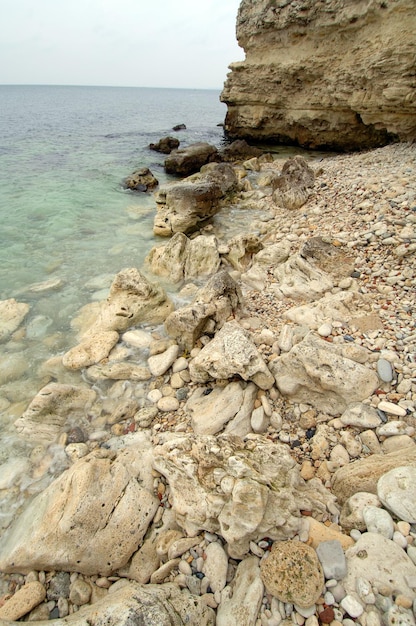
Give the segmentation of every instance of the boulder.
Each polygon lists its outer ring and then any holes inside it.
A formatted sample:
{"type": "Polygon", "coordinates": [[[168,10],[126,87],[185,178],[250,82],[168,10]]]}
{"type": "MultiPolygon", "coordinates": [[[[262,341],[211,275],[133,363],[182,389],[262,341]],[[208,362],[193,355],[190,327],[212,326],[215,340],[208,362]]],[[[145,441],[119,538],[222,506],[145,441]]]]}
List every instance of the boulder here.
{"type": "Polygon", "coordinates": [[[124,180],[124,184],[125,188],[135,191],[140,191],[145,192],[153,189],[158,185],[158,181],[151,172],[149,168],[142,168],[132,174],[124,180]]]}
{"type": "Polygon", "coordinates": [[[232,429],[232,434],[237,434],[242,437],[251,432],[250,423],[250,417],[254,408],[254,404],[257,393],[257,387],[251,383],[246,387],[238,382],[233,382],[224,387],[198,387],[188,400],[185,406],[185,410],[190,413],[193,432],[199,435],[212,435],[218,433],[227,425],[232,429]],[[241,431],[236,433],[237,424],[241,431]]]}
{"type": "Polygon", "coordinates": [[[279,298],[285,297],[293,299],[312,301],[318,299],[326,292],[331,290],[334,286],[334,281],[331,275],[321,270],[312,263],[297,254],[289,257],[287,261],[276,266],[273,272],[276,282],[274,289],[279,298]]]}
{"type": "Polygon", "coordinates": [[[161,187],[155,197],[157,204],[157,213],[154,220],[154,234],[161,236],[170,236],[178,232],[186,233],[194,230],[200,223],[205,221],[217,213],[220,208],[220,200],[236,186],[237,178],[233,168],[227,164],[215,164],[200,174],[187,178],[180,182],[170,183],[161,187]]]}
{"type": "Polygon", "coordinates": [[[227,245],[229,252],[223,256],[233,268],[239,271],[245,271],[252,261],[254,255],[262,250],[263,246],[259,237],[253,234],[241,234],[228,241],[227,245]]]}
{"type": "Polygon", "coordinates": [[[263,152],[262,150],[255,146],[250,146],[244,139],[240,139],[232,142],[224,146],[220,151],[220,153],[222,160],[230,162],[240,161],[244,161],[250,158],[254,157],[258,157],[262,156],[263,152]]]}
{"type": "Polygon", "coordinates": [[[166,245],[154,247],[146,258],[146,262],[151,270],[155,275],[163,277],[174,283],[178,283],[183,281],[211,275],[218,271],[220,264],[220,257],[218,251],[215,237],[202,235],[198,236],[193,239],[188,239],[184,233],[176,233],[169,241],[166,245]]]}
{"type": "Polygon", "coordinates": [[[0,342],[7,340],[10,336],[21,324],[28,313],[30,308],[27,303],[20,303],[12,298],[11,299],[0,301],[0,342]]]}
{"type": "Polygon", "coordinates": [[[338,501],[342,504],[355,493],[360,492],[368,492],[373,494],[377,494],[377,483],[381,476],[386,473],[395,468],[406,466],[416,467],[416,447],[410,447],[387,454],[374,454],[366,458],[361,459],[339,469],[333,474],[332,487],[333,492],[337,497],[338,501]]]}
{"type": "Polygon", "coordinates": [[[288,209],[299,209],[308,199],[314,185],[315,175],[313,170],[308,165],[305,159],[298,155],[287,160],[284,164],[280,175],[272,179],[273,199],[278,206],[288,209]]]}
{"type": "Polygon", "coordinates": [[[199,171],[201,167],[207,163],[218,160],[218,152],[215,146],[203,142],[199,142],[186,147],[174,150],[165,161],[165,169],[167,173],[179,176],[184,177],[199,171]]]}
{"type": "MultiPolygon", "coordinates": [[[[155,585],[142,585],[134,582],[120,581],[118,588],[113,588],[112,592],[93,604],[81,607],[78,611],[60,619],[56,619],[36,621],[37,626],[111,626],[137,626],[141,625],[152,626],[186,626],[190,624],[197,624],[201,626],[215,626],[215,613],[200,598],[180,589],[176,584],[170,583],[155,585]]],[[[22,622],[8,622],[8,626],[18,626],[22,622]]]]}
{"type": "Polygon", "coordinates": [[[282,394],[294,402],[310,404],[319,410],[332,415],[341,415],[351,403],[362,401],[372,394],[378,385],[378,379],[375,372],[360,364],[342,355],[342,348],[335,344],[328,343],[310,331],[306,337],[289,351],[270,363],[269,367],[275,378],[277,387],[282,394]]]}
{"type": "Polygon", "coordinates": [[[326,238],[316,236],[308,239],[301,247],[299,251],[299,255],[310,262],[316,267],[322,271],[330,274],[338,282],[342,279],[351,275],[354,270],[354,256],[343,247],[335,244],[326,238]]]}
{"type": "MultiPolygon", "coordinates": [[[[170,154],[173,150],[178,148],[181,142],[176,138],[168,136],[163,138],[162,138],[156,143],[149,143],[149,149],[166,154],[170,154]]],[[[177,129],[172,129],[175,130],[177,129]]]]}
{"type": "Polygon", "coordinates": [[[240,309],[242,304],[242,294],[237,284],[227,272],[223,270],[211,277],[206,284],[197,293],[192,303],[173,312],[168,316],[165,322],[166,332],[177,341],[180,346],[190,351],[200,336],[209,328],[210,332],[214,332],[222,327],[226,320],[240,309]]]}
{"type": "Polygon", "coordinates": [[[74,571],[89,575],[109,575],[126,564],[141,542],[160,503],[153,490],[153,478],[151,474],[152,452],[148,439],[143,435],[141,442],[124,449],[117,456],[112,452],[99,449],[80,459],[30,502],[0,540],[0,571],[26,573],[32,570],[53,570],[74,571]]]}
{"type": "Polygon", "coordinates": [[[398,139],[406,141],[416,138],[416,102],[413,96],[414,85],[412,81],[414,64],[416,17],[412,0],[353,2],[343,3],[333,0],[318,4],[313,0],[298,3],[243,0],[237,16],[237,39],[246,56],[245,60],[231,65],[221,98],[227,105],[225,132],[230,139],[302,145],[307,148],[325,148],[339,151],[376,147],[398,139]]]}
{"type": "Polygon", "coordinates": [[[267,366],[250,337],[249,333],[236,322],[232,321],[225,323],[215,336],[191,362],[189,367],[192,380],[201,383],[214,379],[228,379],[238,375],[244,380],[253,382],[262,389],[270,389],[274,383],[274,379],[267,366]]]}
{"type": "Polygon", "coordinates": [[[261,436],[245,442],[237,436],[220,434],[216,436],[175,435],[154,449],[154,467],[165,476],[170,486],[173,510],[178,524],[191,537],[204,530],[221,535],[228,545],[227,550],[230,557],[240,559],[249,551],[250,541],[257,541],[266,536],[276,540],[283,540],[294,536],[299,529],[301,510],[312,510],[316,518],[323,514],[333,497],[318,481],[311,480],[306,483],[300,476],[298,467],[286,447],[261,436]]]}
{"type": "Polygon", "coordinates": [[[22,415],[15,423],[16,429],[21,436],[30,440],[48,444],[54,442],[63,431],[69,431],[72,427],[88,425],[87,414],[96,397],[96,393],[91,389],[81,386],[75,386],[67,384],[49,383],[38,392],[22,415]]]}

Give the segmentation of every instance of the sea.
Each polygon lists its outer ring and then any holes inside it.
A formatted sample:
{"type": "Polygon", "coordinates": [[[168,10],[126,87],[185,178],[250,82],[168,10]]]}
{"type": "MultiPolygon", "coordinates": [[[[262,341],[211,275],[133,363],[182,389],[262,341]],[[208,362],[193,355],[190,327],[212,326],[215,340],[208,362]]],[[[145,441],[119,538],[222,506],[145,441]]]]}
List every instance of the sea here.
{"type": "Polygon", "coordinates": [[[220,91],[214,90],[59,86],[0,86],[0,301],[12,298],[29,304],[30,310],[21,329],[10,339],[0,344],[0,520],[7,524],[13,509],[10,490],[24,491],[29,480],[19,470],[33,452],[33,444],[16,436],[14,423],[47,380],[41,370],[42,364],[50,358],[63,353],[76,343],[71,321],[82,306],[92,301],[105,299],[115,274],[125,267],[141,267],[150,249],[159,242],[152,232],[155,204],[152,194],[127,191],[123,185],[123,179],[139,168],[149,167],[161,184],[172,180],[163,169],[165,155],[149,150],[148,145],[167,135],[174,135],[184,146],[201,140],[219,146],[224,142],[222,124],[227,108],[219,100],[220,91]],[[186,129],[176,132],[171,129],[178,124],[184,124],[186,129]]]}

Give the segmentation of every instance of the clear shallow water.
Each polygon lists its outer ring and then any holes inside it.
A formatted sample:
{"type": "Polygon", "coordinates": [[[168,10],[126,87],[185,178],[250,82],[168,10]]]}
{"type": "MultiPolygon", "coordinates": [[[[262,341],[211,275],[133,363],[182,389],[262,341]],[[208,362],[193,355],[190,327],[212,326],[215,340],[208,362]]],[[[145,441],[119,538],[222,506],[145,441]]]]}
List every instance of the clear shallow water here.
{"type": "MultiPolygon", "coordinates": [[[[146,255],[156,242],[152,232],[155,204],[151,195],[137,194],[122,189],[123,178],[142,166],[149,166],[161,184],[169,179],[163,171],[164,156],[148,149],[148,144],[172,133],[185,145],[198,141],[207,141],[219,146],[223,137],[221,125],[225,115],[225,106],[219,102],[219,91],[128,88],[32,86],[0,86],[0,300],[14,298],[31,306],[21,332],[8,341],[0,344],[0,528],[2,514],[9,518],[11,505],[10,492],[2,489],[2,464],[16,458],[24,465],[28,454],[33,453],[31,444],[16,437],[13,424],[36,393],[49,380],[42,370],[42,364],[49,358],[62,353],[76,343],[70,323],[80,307],[94,299],[103,299],[114,275],[123,268],[135,266],[140,268],[146,255]],[[33,292],[29,287],[48,280],[60,280],[62,285],[53,291],[33,292]],[[188,128],[175,134],[171,127],[180,122],[188,128]]],[[[24,489],[24,479],[15,479],[9,487],[24,489]]],[[[10,469],[3,466],[3,478],[10,469]]]]}

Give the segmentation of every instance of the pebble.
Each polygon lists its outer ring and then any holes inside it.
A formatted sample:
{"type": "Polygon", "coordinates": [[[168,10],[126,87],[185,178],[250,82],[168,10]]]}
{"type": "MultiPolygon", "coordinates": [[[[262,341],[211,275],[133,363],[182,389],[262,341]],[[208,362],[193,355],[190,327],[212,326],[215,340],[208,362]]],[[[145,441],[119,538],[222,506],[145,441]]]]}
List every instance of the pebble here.
{"type": "Polygon", "coordinates": [[[175,411],[179,408],[180,404],[178,399],[174,396],[165,396],[161,398],[160,398],[157,403],[157,408],[161,411],[166,412],[175,411]]]}
{"type": "Polygon", "coordinates": [[[376,366],[378,375],[380,379],[384,382],[391,382],[393,379],[393,369],[390,362],[384,358],[380,358],[377,362],[376,366]]]}
{"type": "Polygon", "coordinates": [[[348,594],[341,600],[340,604],[343,609],[347,612],[350,617],[354,619],[360,617],[364,611],[363,606],[352,596],[348,594]]]}
{"type": "Polygon", "coordinates": [[[347,572],[347,565],[343,549],[340,542],[337,540],[333,540],[329,541],[323,541],[317,546],[316,551],[324,572],[325,578],[328,579],[342,580],[345,576],[347,572]]]}
{"type": "Polygon", "coordinates": [[[225,551],[218,542],[213,542],[208,544],[205,550],[205,560],[203,564],[202,570],[205,575],[210,581],[210,586],[213,592],[219,592],[225,587],[228,567],[228,557],[225,551]]]}
{"type": "Polygon", "coordinates": [[[378,409],[385,412],[386,413],[400,417],[404,417],[406,414],[406,410],[400,406],[391,402],[385,401],[381,401],[378,405],[378,409]]]}

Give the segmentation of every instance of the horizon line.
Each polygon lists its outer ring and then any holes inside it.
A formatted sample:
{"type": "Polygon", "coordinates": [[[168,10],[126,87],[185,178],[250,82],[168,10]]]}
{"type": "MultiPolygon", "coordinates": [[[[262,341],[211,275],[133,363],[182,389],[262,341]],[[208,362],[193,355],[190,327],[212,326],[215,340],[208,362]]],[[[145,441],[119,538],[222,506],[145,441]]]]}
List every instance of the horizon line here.
{"type": "Polygon", "coordinates": [[[83,84],[67,83],[69,84],[61,83],[0,83],[0,87],[70,87],[103,88],[115,88],[138,89],[174,89],[187,90],[210,91],[221,91],[224,86],[220,87],[179,87],[165,86],[133,85],[113,85],[83,84]]]}

